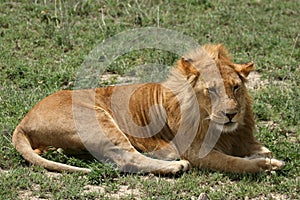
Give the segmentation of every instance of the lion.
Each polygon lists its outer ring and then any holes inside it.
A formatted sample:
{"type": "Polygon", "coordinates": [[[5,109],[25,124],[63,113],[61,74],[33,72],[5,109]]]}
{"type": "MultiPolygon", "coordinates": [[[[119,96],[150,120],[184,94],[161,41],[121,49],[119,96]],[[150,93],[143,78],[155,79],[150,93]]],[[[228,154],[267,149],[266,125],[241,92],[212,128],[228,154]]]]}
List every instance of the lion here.
{"type": "Polygon", "coordinates": [[[91,169],[72,166],[48,160],[39,155],[50,147],[63,149],[66,153],[71,152],[78,155],[87,153],[104,162],[108,161],[113,163],[121,170],[128,172],[147,172],[164,175],[181,173],[191,168],[205,169],[236,173],[254,173],[270,170],[278,170],[283,168],[285,162],[272,158],[272,153],[255,138],[255,123],[252,108],[252,100],[245,86],[249,73],[255,69],[253,62],[242,64],[235,64],[223,44],[208,44],[199,49],[192,52],[179,59],[171,70],[169,76],[164,82],[111,86],[100,88],[81,90],[65,90],[59,91],[45,98],[32,108],[16,128],[13,134],[12,141],[15,147],[27,161],[52,171],[82,172],[89,173],[91,169]]]}

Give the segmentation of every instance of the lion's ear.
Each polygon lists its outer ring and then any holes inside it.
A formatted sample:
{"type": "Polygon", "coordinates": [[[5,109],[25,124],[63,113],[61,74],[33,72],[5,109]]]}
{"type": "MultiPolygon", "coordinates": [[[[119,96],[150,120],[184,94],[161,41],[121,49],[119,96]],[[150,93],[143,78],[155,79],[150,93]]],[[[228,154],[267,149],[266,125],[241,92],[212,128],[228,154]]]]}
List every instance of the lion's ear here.
{"type": "Polygon", "coordinates": [[[197,76],[197,77],[199,76],[199,72],[196,68],[196,67],[193,66],[192,61],[193,60],[189,59],[183,57],[178,61],[178,65],[177,66],[182,75],[183,75],[188,78],[187,79],[191,77],[192,76],[197,76]]]}
{"type": "Polygon", "coordinates": [[[246,78],[249,74],[250,72],[255,70],[255,67],[253,62],[250,62],[246,64],[235,64],[235,69],[240,75],[241,76],[244,78],[246,78]]]}

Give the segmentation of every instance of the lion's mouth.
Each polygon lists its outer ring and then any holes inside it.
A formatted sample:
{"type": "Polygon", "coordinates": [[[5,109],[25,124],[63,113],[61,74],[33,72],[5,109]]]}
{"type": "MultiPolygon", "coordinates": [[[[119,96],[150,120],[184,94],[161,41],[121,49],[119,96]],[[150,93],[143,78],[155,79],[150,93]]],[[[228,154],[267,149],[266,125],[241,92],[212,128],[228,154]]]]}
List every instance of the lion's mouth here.
{"type": "Polygon", "coordinates": [[[226,126],[230,126],[235,124],[236,122],[235,122],[230,121],[223,124],[226,126]]]}
{"type": "Polygon", "coordinates": [[[232,121],[225,123],[223,127],[223,130],[221,131],[226,132],[232,132],[236,130],[238,126],[238,123],[236,122],[230,122],[232,121]]]}
{"type": "Polygon", "coordinates": [[[231,119],[220,117],[216,115],[213,114],[209,116],[211,120],[214,124],[217,130],[218,129],[220,131],[227,133],[227,132],[231,132],[235,131],[238,127],[238,121],[235,119],[231,119]]]}
{"type": "Polygon", "coordinates": [[[236,122],[228,121],[230,122],[223,123],[219,123],[214,121],[215,123],[215,127],[219,130],[225,133],[232,132],[236,130],[238,126],[238,123],[236,122]]]}

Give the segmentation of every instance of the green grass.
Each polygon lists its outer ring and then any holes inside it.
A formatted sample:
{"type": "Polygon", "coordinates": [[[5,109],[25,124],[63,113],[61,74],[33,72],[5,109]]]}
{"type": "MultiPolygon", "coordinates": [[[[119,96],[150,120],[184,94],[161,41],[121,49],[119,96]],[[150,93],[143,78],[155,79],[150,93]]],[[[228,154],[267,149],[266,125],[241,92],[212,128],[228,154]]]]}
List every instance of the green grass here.
{"type": "MultiPolygon", "coordinates": [[[[299,86],[300,64],[299,32],[300,22],[299,1],[260,1],[256,0],[236,1],[231,0],[221,1],[132,1],[128,2],[116,1],[38,1],[34,3],[28,0],[16,1],[3,0],[0,5],[0,155],[0,168],[7,172],[0,172],[0,199],[29,198],[33,197],[59,199],[103,199],[118,198],[110,195],[119,191],[123,185],[139,193],[124,194],[123,199],[141,198],[146,199],[184,199],[197,198],[201,192],[206,192],[211,199],[241,199],[247,197],[252,198],[281,199],[297,199],[300,192],[299,183],[299,133],[300,91],[299,86]],[[255,61],[258,71],[267,83],[264,87],[251,91],[254,98],[254,106],[259,132],[256,136],[273,151],[276,157],[286,161],[286,166],[282,171],[252,175],[241,175],[207,171],[193,170],[178,177],[169,178],[140,175],[122,174],[110,166],[101,164],[95,161],[84,162],[78,159],[55,154],[45,155],[52,159],[80,166],[89,166],[96,170],[88,176],[76,173],[63,173],[59,176],[49,176],[44,169],[30,165],[16,152],[11,143],[12,132],[22,118],[39,100],[60,89],[73,89],[76,73],[88,53],[102,41],[121,32],[137,28],[150,26],[170,29],[186,34],[201,43],[223,43],[229,48],[237,62],[255,61]],[[84,192],[84,187],[88,185],[105,187],[105,192],[91,191],[84,192]],[[23,194],[30,191],[29,195],[23,194]]],[[[119,58],[108,68],[112,73],[124,74],[129,67],[150,63],[154,63],[170,66],[177,59],[177,55],[157,50],[144,50],[139,52],[132,52],[119,58]]],[[[99,85],[103,85],[116,81],[113,79],[99,85]]]]}

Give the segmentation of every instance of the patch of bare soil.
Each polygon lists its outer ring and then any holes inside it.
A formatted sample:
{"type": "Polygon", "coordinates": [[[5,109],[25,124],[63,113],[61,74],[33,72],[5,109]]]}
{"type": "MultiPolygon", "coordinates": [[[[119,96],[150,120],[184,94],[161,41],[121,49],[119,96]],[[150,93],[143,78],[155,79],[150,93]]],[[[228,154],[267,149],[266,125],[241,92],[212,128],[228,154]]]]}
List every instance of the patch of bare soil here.
{"type": "Polygon", "coordinates": [[[0,174],[3,174],[8,172],[8,170],[4,170],[0,168],[0,174]]]}
{"type": "Polygon", "coordinates": [[[246,84],[248,89],[250,90],[254,90],[261,89],[269,85],[271,85],[279,87],[282,89],[286,89],[291,90],[291,84],[286,81],[282,80],[272,80],[262,79],[261,76],[262,78],[261,74],[255,71],[250,73],[247,79],[248,79],[248,82],[246,84]]]}
{"type": "Polygon", "coordinates": [[[105,194],[106,197],[113,199],[122,199],[123,197],[130,196],[134,197],[137,199],[144,195],[142,194],[141,194],[140,190],[131,188],[127,185],[121,185],[119,186],[117,191],[109,192],[106,191],[105,187],[101,186],[89,185],[87,185],[83,188],[85,189],[84,193],[88,193],[95,192],[101,194],[105,194]]]}
{"type": "MultiPolygon", "coordinates": [[[[249,90],[257,90],[262,89],[271,84],[281,89],[282,90],[289,91],[287,90],[292,90],[292,85],[285,81],[275,80],[269,81],[271,80],[264,79],[266,80],[261,79],[261,75],[257,72],[252,72],[251,74],[250,72],[248,79],[247,86],[249,90]]],[[[291,129],[287,130],[286,135],[289,141],[295,143],[300,141],[300,135],[296,133],[296,128],[289,128],[291,129]]],[[[271,131],[275,129],[282,131],[279,124],[273,121],[267,121],[263,122],[259,122],[268,128],[271,131]]],[[[269,106],[271,105],[267,105],[265,106],[269,106]]]]}
{"type": "Polygon", "coordinates": [[[131,76],[123,76],[116,74],[107,73],[102,75],[101,76],[101,81],[106,83],[110,85],[124,85],[138,82],[139,81],[138,78],[131,76]]]}
{"type": "Polygon", "coordinates": [[[248,77],[247,79],[248,79],[247,85],[246,83],[248,89],[252,90],[256,89],[256,88],[261,86],[264,85],[265,81],[263,81],[261,80],[261,76],[258,72],[254,71],[255,72],[251,72],[248,77]]]}
{"type": "MultiPolygon", "coordinates": [[[[118,186],[118,190],[111,191],[107,190],[105,186],[90,185],[86,185],[84,188],[84,193],[90,193],[95,192],[100,194],[104,194],[106,198],[107,197],[113,199],[121,199],[127,197],[125,196],[130,196],[135,198],[133,199],[139,199],[143,197],[144,197],[144,193],[140,190],[138,186],[134,188],[131,188],[130,185],[120,185],[118,186]]],[[[159,182],[161,178],[151,174],[148,174],[150,175],[140,177],[141,179],[146,180],[154,180],[158,182],[159,182]]],[[[175,180],[172,178],[165,177],[164,180],[173,183],[175,180]]]]}
{"type": "MultiPolygon", "coordinates": [[[[109,84],[115,85],[119,85],[128,84],[139,82],[139,80],[137,77],[131,76],[121,76],[117,74],[106,73],[106,74],[101,75],[101,81],[106,82],[109,84]]],[[[261,76],[258,72],[254,71],[255,72],[250,73],[248,77],[247,87],[251,90],[260,88],[267,84],[268,82],[268,80],[263,80],[262,81],[261,76]]]]}
{"type": "Polygon", "coordinates": [[[18,191],[18,195],[19,199],[24,200],[30,199],[31,200],[44,200],[51,199],[51,194],[46,194],[44,198],[43,197],[39,197],[34,195],[34,191],[35,192],[39,193],[37,192],[40,190],[40,186],[37,184],[33,184],[31,188],[31,190],[22,190],[18,191]]]}
{"type": "Polygon", "coordinates": [[[247,196],[243,199],[248,200],[267,200],[271,199],[282,200],[290,199],[289,198],[287,195],[281,194],[277,194],[271,193],[266,195],[264,194],[260,196],[258,196],[254,198],[250,198],[247,196]]]}

